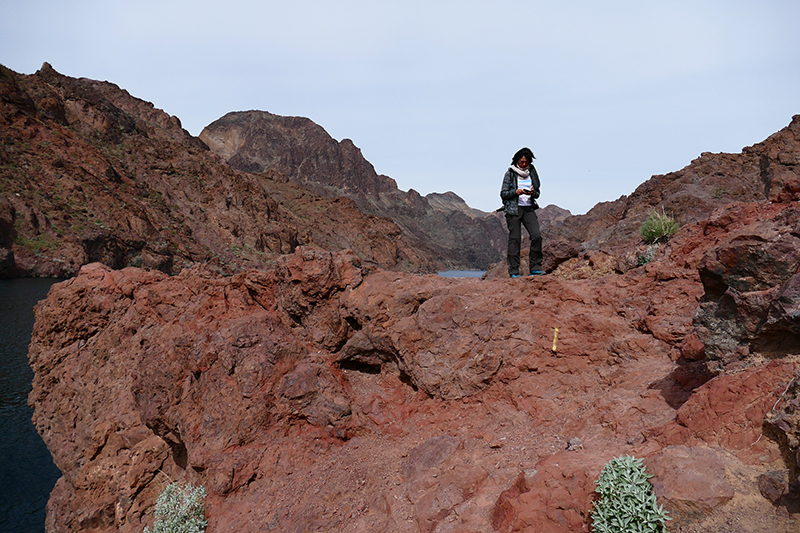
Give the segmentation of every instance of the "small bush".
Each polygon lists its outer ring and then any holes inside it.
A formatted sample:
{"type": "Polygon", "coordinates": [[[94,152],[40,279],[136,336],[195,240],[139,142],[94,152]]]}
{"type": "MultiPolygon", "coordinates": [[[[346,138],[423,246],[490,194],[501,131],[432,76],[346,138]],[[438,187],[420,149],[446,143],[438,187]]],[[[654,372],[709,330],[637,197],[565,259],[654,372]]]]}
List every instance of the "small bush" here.
{"type": "Polygon", "coordinates": [[[204,533],[207,523],[204,517],[204,506],[203,502],[207,491],[202,487],[195,487],[189,484],[172,483],[166,487],[158,498],[154,512],[155,518],[153,529],[145,528],[143,533],[204,533]]]}
{"type": "Polygon", "coordinates": [[[644,241],[649,244],[660,242],[666,242],[678,231],[679,227],[675,219],[664,212],[655,212],[654,210],[642,224],[640,228],[640,233],[644,241]]]}
{"type": "Polygon", "coordinates": [[[647,246],[645,251],[637,255],[637,266],[642,266],[647,264],[651,262],[655,258],[658,248],[658,244],[654,244],[647,246]]]}
{"type": "Polygon", "coordinates": [[[594,533],[666,533],[665,521],[670,519],[665,510],[657,505],[656,497],[648,480],[651,476],[646,473],[641,460],[627,455],[612,459],[605,467],[597,480],[597,491],[600,495],[600,500],[594,504],[592,515],[592,524],[594,533]]]}

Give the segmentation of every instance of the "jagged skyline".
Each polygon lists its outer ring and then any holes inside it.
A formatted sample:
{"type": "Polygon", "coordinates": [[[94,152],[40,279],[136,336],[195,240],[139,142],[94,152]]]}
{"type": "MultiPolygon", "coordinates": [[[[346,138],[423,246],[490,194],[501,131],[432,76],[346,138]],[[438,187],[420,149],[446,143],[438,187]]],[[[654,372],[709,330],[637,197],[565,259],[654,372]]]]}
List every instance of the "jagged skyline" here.
{"type": "Polygon", "coordinates": [[[511,155],[523,144],[532,147],[543,183],[543,205],[556,204],[577,214],[630,192],[654,174],[680,170],[703,152],[738,152],[786,126],[800,110],[800,38],[793,26],[800,16],[800,4],[778,0],[759,3],[712,1],[649,6],[629,1],[598,5],[587,1],[550,5],[544,2],[328,3],[309,0],[279,5],[237,0],[223,4],[200,2],[109,4],[95,0],[74,5],[45,0],[22,3],[3,0],[4,17],[0,25],[0,62],[17,72],[33,73],[46,61],[63,74],[109,81],[177,117],[193,135],[229,111],[257,109],[283,115],[307,116],[337,139],[351,138],[378,172],[393,177],[403,191],[412,188],[421,193],[454,191],[474,207],[489,211],[499,206],[500,179],[511,155]]]}

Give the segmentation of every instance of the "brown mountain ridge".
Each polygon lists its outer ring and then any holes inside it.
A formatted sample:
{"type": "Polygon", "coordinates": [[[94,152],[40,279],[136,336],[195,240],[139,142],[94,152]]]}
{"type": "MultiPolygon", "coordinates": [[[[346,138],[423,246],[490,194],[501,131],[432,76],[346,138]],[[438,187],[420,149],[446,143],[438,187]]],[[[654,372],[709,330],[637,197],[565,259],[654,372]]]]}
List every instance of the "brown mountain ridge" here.
{"type": "MultiPolygon", "coordinates": [[[[112,84],[62,76],[46,63],[38,73],[26,77],[0,68],[0,116],[3,132],[0,160],[0,276],[70,276],[85,264],[96,260],[112,267],[144,266],[174,273],[196,262],[208,263],[223,272],[262,267],[303,244],[333,250],[352,249],[366,264],[397,270],[430,272],[450,268],[486,268],[502,258],[506,246],[503,215],[472,209],[454,193],[420,195],[415,191],[401,192],[393,179],[378,174],[350,140],[336,141],[310,119],[278,116],[259,111],[231,113],[209,125],[197,139],[181,128],[180,121],[112,84]]],[[[561,263],[584,264],[595,251],[613,257],[613,270],[620,272],[635,266],[645,248],[638,237],[638,226],[651,211],[661,209],[673,215],[682,224],[694,222],[732,201],[756,201],[774,197],[797,172],[796,150],[798,121],[796,116],[788,127],[739,154],[704,154],[680,171],[650,178],[629,196],[597,205],[585,215],[573,216],[553,205],[539,211],[545,237],[545,265],[552,273],[561,263]]],[[[497,264],[489,275],[501,275],[505,268],[497,264]]]]}
{"type": "Polygon", "coordinates": [[[404,233],[423,245],[434,247],[439,253],[440,264],[452,267],[482,269],[499,260],[505,249],[505,227],[493,216],[471,208],[454,193],[424,197],[414,190],[400,191],[394,179],[378,174],[349,138],[339,142],[327,134],[324,129],[307,118],[278,116],[264,111],[230,112],[201,131],[200,138],[235,169],[250,172],[276,171],[324,196],[342,196],[352,199],[364,213],[390,218],[403,228],[404,233]]]}
{"type": "MultiPolygon", "coordinates": [[[[35,75],[21,75],[0,67],[0,124],[3,133],[0,160],[0,276],[72,276],[85,264],[97,261],[114,268],[142,266],[174,274],[199,261],[226,273],[269,266],[279,255],[292,252],[298,245],[313,245],[332,250],[352,249],[367,265],[398,270],[429,272],[449,268],[480,268],[497,259],[497,222],[486,223],[462,209],[439,208],[437,222],[452,218],[472,237],[452,246],[446,236],[433,238],[417,226],[405,227],[387,217],[368,212],[346,196],[320,195],[279,168],[257,173],[236,171],[181,127],[180,121],[111,83],[63,76],[46,63],[35,75]]],[[[400,195],[393,185],[394,195],[409,212],[428,209],[419,194],[400,195]]],[[[388,188],[394,182],[387,178],[374,182],[388,188]]],[[[361,169],[372,167],[362,158],[356,161],[361,169]]]]}

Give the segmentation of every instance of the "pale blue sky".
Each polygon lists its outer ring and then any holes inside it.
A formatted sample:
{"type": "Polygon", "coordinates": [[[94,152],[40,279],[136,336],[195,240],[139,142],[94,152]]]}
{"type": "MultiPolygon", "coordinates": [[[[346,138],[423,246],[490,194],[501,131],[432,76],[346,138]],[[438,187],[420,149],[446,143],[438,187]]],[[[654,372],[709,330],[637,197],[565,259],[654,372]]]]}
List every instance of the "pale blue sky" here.
{"type": "Polygon", "coordinates": [[[800,6],[796,0],[647,2],[643,1],[343,1],[128,1],[0,0],[0,63],[25,75],[35,72],[46,61],[62,74],[109,81],[179,118],[190,133],[198,136],[203,127],[230,111],[257,109],[283,115],[308,116],[337,139],[351,138],[378,172],[393,177],[402,190],[414,189],[421,193],[454,191],[474,207],[488,211],[500,206],[499,193],[502,176],[513,152],[524,145],[533,149],[542,182],[542,205],[554,203],[577,214],[630,192],[651,176],[681,169],[703,152],[738,152],[786,126],[800,110],[800,6]]]}

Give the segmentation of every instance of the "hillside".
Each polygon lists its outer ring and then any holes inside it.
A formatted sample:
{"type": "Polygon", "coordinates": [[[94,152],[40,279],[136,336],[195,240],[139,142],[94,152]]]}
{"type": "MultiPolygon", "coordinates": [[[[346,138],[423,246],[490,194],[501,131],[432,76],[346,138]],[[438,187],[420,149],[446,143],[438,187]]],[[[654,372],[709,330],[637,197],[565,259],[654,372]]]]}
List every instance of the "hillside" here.
{"type": "Polygon", "coordinates": [[[365,212],[353,201],[344,197],[322,196],[277,170],[255,174],[234,170],[209,151],[204,143],[183,130],[178,119],[133,96],[111,83],[63,76],[46,63],[38,73],[24,76],[0,67],[0,126],[4,135],[0,147],[0,276],[74,276],[82,265],[97,261],[114,268],[141,266],[174,274],[196,263],[205,263],[224,273],[273,265],[276,258],[304,244],[334,250],[352,249],[366,264],[388,269],[428,272],[455,264],[472,264],[468,249],[457,250],[445,261],[443,250],[388,218],[365,212]]]}
{"type": "Polygon", "coordinates": [[[744,148],[740,154],[717,153],[704,153],[681,170],[663,175],[657,175],[644,182],[631,194],[610,202],[601,202],[585,214],[568,218],[552,233],[552,237],[580,243],[587,249],[618,246],[638,237],[638,230],[643,220],[654,210],[670,213],[682,226],[708,217],[713,210],[735,202],[751,202],[772,200],[783,191],[786,183],[796,179],[800,173],[800,115],[795,115],[788,126],[761,142],[744,148]]]}
{"type": "MultiPolygon", "coordinates": [[[[633,193],[608,202],[600,202],[585,214],[572,216],[553,206],[561,214],[552,217],[546,214],[551,205],[540,212],[540,217],[547,222],[543,224],[545,270],[565,278],[576,279],[611,273],[623,273],[640,265],[642,258],[655,252],[658,246],[649,246],[642,241],[639,231],[644,220],[654,212],[665,213],[673,217],[681,227],[709,218],[714,211],[734,203],[776,201],[800,175],[800,115],[795,115],[787,126],[761,142],[744,148],[740,154],[704,153],[681,170],[664,175],[655,175],[640,185],[633,193]]],[[[487,275],[491,277],[504,277],[507,270],[503,262],[491,267],[487,275]]]]}
{"type": "Polygon", "coordinates": [[[343,196],[351,199],[366,213],[390,218],[403,228],[404,234],[416,240],[420,247],[427,246],[437,250],[441,264],[451,268],[484,269],[501,258],[505,251],[505,226],[493,216],[468,207],[464,201],[453,193],[422,197],[417,191],[402,192],[392,178],[378,174],[350,139],[335,141],[324,129],[307,118],[278,116],[264,111],[231,112],[206,127],[199,138],[234,168],[250,172],[276,171],[324,196],[343,196]]]}

